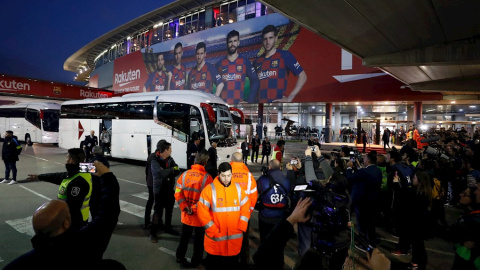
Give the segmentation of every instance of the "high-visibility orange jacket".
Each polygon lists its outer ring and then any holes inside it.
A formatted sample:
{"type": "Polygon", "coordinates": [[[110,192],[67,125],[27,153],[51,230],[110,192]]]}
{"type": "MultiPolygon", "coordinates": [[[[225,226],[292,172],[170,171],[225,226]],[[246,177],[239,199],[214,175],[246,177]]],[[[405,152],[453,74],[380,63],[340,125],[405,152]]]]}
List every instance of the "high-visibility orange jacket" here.
{"type": "Polygon", "coordinates": [[[240,184],[241,187],[245,193],[249,197],[250,205],[250,211],[253,212],[256,203],[258,198],[257,183],[253,176],[249,171],[248,167],[242,162],[231,162],[230,164],[232,167],[232,182],[240,184]]]}
{"type": "Polygon", "coordinates": [[[198,216],[205,229],[204,247],[206,252],[212,255],[225,256],[234,256],[239,254],[242,246],[243,233],[247,230],[248,223],[250,216],[248,197],[244,192],[238,183],[231,182],[227,188],[216,177],[212,184],[205,187],[197,204],[198,216]]]}
{"type": "Polygon", "coordinates": [[[418,130],[415,128],[413,132],[413,140],[417,141],[417,140],[420,136],[418,130]]]}
{"type": "Polygon", "coordinates": [[[178,178],[176,186],[175,194],[175,198],[177,201],[181,210],[181,219],[182,223],[190,226],[201,227],[202,225],[197,215],[197,203],[200,197],[201,192],[204,188],[206,186],[212,183],[213,179],[205,170],[204,166],[197,164],[191,165],[191,169],[185,172],[178,178]],[[187,207],[191,207],[193,211],[192,215],[186,214],[188,213],[183,210],[187,207]]]}

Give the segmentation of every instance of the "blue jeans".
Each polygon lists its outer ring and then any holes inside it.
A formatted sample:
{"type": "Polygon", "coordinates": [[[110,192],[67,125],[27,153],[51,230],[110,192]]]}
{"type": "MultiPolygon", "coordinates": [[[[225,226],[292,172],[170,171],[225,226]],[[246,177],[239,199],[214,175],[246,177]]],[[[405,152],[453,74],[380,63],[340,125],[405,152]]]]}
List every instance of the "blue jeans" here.
{"type": "Polygon", "coordinates": [[[5,167],[5,178],[3,179],[9,179],[10,171],[11,169],[12,171],[12,179],[15,180],[16,180],[17,174],[16,161],[12,162],[10,162],[4,161],[5,167]]]}

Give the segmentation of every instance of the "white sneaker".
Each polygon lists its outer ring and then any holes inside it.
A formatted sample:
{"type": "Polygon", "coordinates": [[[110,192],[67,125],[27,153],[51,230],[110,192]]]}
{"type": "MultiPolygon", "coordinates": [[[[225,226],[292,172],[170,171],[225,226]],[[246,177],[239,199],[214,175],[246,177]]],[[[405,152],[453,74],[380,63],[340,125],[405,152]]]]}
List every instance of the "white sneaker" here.
{"type": "Polygon", "coordinates": [[[8,185],[16,184],[18,182],[14,180],[11,180],[9,184],[8,182],[8,185]]]}
{"type": "Polygon", "coordinates": [[[1,183],[8,183],[10,181],[8,179],[4,179],[4,180],[0,182],[1,183]]]}

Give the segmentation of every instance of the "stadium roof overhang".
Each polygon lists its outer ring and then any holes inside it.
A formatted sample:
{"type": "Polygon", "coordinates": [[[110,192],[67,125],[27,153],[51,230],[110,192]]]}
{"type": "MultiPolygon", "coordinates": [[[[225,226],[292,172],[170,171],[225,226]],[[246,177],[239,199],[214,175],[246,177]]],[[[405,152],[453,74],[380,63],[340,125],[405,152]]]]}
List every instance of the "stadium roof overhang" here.
{"type": "Polygon", "coordinates": [[[338,1],[316,0],[290,1],[280,0],[259,0],[265,4],[274,8],[286,16],[363,59],[363,65],[379,68],[406,84],[405,86],[418,91],[441,91],[445,98],[460,98],[480,101],[480,15],[480,1],[452,1],[432,0],[428,1],[408,0],[373,0],[367,1],[345,0],[338,1]]]}
{"type": "Polygon", "coordinates": [[[64,70],[76,72],[83,68],[85,71],[78,75],[77,80],[82,81],[86,79],[95,66],[95,58],[103,52],[122,41],[127,37],[149,29],[159,22],[163,22],[191,11],[202,8],[210,4],[221,1],[203,0],[178,0],[171,3],[146,14],[139,17],[105,34],[86,45],[68,58],[64,63],[64,70]]]}

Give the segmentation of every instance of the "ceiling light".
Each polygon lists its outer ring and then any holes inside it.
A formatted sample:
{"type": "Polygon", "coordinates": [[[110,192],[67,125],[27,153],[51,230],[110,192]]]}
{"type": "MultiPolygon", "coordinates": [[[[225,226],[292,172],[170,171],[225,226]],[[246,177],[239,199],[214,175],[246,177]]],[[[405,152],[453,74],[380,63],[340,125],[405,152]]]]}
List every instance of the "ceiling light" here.
{"type": "Polygon", "coordinates": [[[451,104],[455,104],[456,102],[455,101],[451,101],[451,104]]]}
{"type": "Polygon", "coordinates": [[[355,102],[355,105],[358,105],[359,103],[360,102],[355,102]]]}
{"type": "Polygon", "coordinates": [[[468,107],[472,108],[476,108],[476,106],[475,105],[471,105],[468,107]]]}

